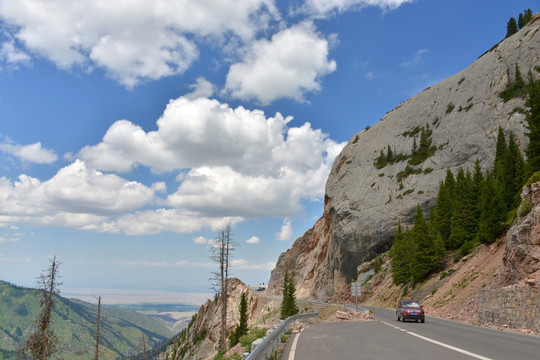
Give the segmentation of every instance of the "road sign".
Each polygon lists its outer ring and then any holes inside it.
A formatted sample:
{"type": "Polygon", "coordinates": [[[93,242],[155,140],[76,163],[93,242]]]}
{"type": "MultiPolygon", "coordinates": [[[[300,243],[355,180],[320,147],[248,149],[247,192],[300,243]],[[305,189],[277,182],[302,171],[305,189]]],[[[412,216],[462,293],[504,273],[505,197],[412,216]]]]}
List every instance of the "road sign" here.
{"type": "Polygon", "coordinates": [[[358,282],[354,282],[352,283],[351,284],[351,292],[352,296],[361,296],[361,284],[358,282]]]}

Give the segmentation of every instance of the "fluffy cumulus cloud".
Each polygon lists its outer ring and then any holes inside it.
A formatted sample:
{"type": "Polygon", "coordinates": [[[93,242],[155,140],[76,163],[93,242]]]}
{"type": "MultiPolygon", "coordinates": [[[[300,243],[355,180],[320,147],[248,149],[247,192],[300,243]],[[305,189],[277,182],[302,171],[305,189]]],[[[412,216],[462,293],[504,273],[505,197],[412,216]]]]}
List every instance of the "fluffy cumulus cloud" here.
{"type": "MultiPolygon", "coordinates": [[[[127,172],[138,166],[150,167],[156,173],[181,169],[180,185],[166,200],[169,206],[202,218],[220,218],[229,217],[234,220],[270,216],[291,216],[299,214],[302,210],[301,202],[306,199],[316,200],[323,196],[325,182],[333,161],[344,145],[336,143],[318,129],[313,129],[308,122],[298,127],[288,127],[291,117],[284,117],[279,113],[272,117],[266,117],[262,111],[239,107],[235,109],[217,101],[204,98],[193,99],[182,97],[169,103],[163,115],[157,122],[158,130],[148,132],[126,120],[119,121],[111,126],[99,144],[83,148],[78,155],[91,167],[108,171],[127,172]]],[[[179,214],[171,213],[166,216],[174,218],[179,214]]]]}
{"type": "Polygon", "coordinates": [[[0,151],[11,155],[15,157],[24,162],[29,162],[33,163],[46,164],[54,163],[58,158],[55,152],[49,149],[43,148],[40,142],[28,145],[22,145],[16,144],[8,140],[5,142],[0,144],[0,151]]]}
{"type": "MultiPolygon", "coordinates": [[[[123,233],[131,235],[152,234],[164,231],[182,233],[192,233],[205,227],[216,229],[250,219],[268,217],[288,217],[279,238],[287,241],[291,236],[291,219],[303,213],[303,201],[318,200],[324,195],[324,186],[333,162],[344,145],[334,141],[318,129],[313,129],[309,123],[294,127],[289,125],[293,118],[277,114],[268,118],[261,110],[248,110],[242,107],[232,108],[213,99],[182,97],[171,101],[157,123],[157,130],[146,132],[140,127],[126,120],[117,121],[108,130],[100,143],[82,148],[76,156],[77,160],[61,169],[49,180],[44,181],[22,174],[16,182],[0,176],[0,226],[14,224],[60,226],[110,233],[123,233]],[[154,182],[149,186],[133,181],[129,181],[120,175],[141,166],[149,168],[158,176],[177,173],[178,185],[170,186],[161,181],[154,182]]],[[[208,239],[196,238],[193,242],[209,244],[208,239]]],[[[256,243],[258,238],[250,238],[249,243],[256,243]]],[[[14,154],[16,147],[7,149],[14,154]]]]}
{"type": "MultiPolygon", "coordinates": [[[[225,43],[232,38],[242,42],[252,39],[259,32],[267,28],[270,21],[277,19],[279,15],[272,0],[162,0],[150,1],[144,0],[122,1],[92,0],[52,0],[48,1],[34,0],[0,0],[0,19],[10,25],[11,35],[22,46],[33,54],[47,58],[61,68],[80,66],[90,69],[96,67],[104,69],[109,75],[128,87],[132,87],[145,79],[155,79],[184,72],[198,56],[198,48],[194,39],[209,39],[214,43],[225,43]]],[[[6,50],[24,60],[24,53],[14,48],[6,50]]]]}
{"type": "Polygon", "coordinates": [[[358,10],[370,6],[375,6],[380,8],[384,11],[393,10],[405,3],[411,3],[416,0],[306,0],[304,5],[301,10],[318,17],[324,17],[329,16],[335,13],[343,12],[351,10],[358,10]]]}
{"type": "Polygon", "coordinates": [[[108,217],[121,214],[142,207],[153,199],[153,190],[139,183],[127,181],[114,174],[105,174],[95,170],[88,169],[82,161],[77,161],[72,164],[63,168],[52,178],[44,182],[26,175],[20,175],[18,181],[13,182],[4,177],[0,177],[0,224],[19,224],[64,226],[77,228],[96,227],[104,222],[108,217]]]}
{"type": "Polygon", "coordinates": [[[246,239],[246,243],[251,244],[258,244],[262,241],[256,236],[253,236],[247,240],[246,239]]]}
{"type": "Polygon", "coordinates": [[[280,232],[275,234],[277,240],[280,241],[291,241],[292,239],[293,234],[292,227],[292,220],[289,218],[285,218],[282,225],[281,230],[280,232]]]}
{"type": "Polygon", "coordinates": [[[317,32],[312,22],[303,22],[273,35],[271,40],[262,39],[252,43],[246,50],[242,61],[231,66],[226,81],[225,90],[233,97],[245,100],[256,100],[263,104],[267,104],[277,99],[288,98],[303,100],[306,92],[319,90],[321,77],[336,70],[336,61],[328,59],[330,42],[317,32]]]}

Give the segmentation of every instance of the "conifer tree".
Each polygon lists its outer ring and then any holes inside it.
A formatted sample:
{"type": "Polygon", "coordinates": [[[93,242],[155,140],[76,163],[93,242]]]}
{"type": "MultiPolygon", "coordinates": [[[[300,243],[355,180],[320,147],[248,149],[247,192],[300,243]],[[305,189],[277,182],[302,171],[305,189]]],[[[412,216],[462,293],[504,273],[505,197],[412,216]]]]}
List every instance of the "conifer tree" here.
{"type": "Polygon", "coordinates": [[[488,172],[486,174],[480,199],[480,216],[478,228],[478,240],[484,243],[489,243],[496,239],[501,234],[504,229],[504,224],[506,217],[506,205],[504,201],[503,193],[494,175],[488,172]]]}
{"type": "Polygon", "coordinates": [[[481,212],[480,203],[480,199],[484,182],[484,178],[479,160],[477,158],[475,165],[472,183],[471,194],[471,201],[473,205],[474,218],[476,222],[475,228],[477,227],[481,212]]]}
{"type": "Polygon", "coordinates": [[[410,265],[411,261],[411,252],[409,240],[402,229],[401,223],[399,220],[392,249],[390,254],[391,258],[392,274],[393,281],[395,285],[407,283],[411,277],[410,265]]]}
{"type": "Polygon", "coordinates": [[[285,319],[290,316],[296,315],[299,311],[296,302],[295,293],[296,291],[294,283],[294,272],[290,273],[286,270],[284,277],[283,290],[283,295],[281,309],[281,314],[280,318],[285,319]]]}
{"type": "Polygon", "coordinates": [[[439,270],[443,262],[446,257],[447,253],[444,242],[440,233],[437,229],[437,224],[435,218],[435,209],[432,207],[430,211],[429,219],[427,223],[430,239],[433,243],[433,263],[432,270],[435,271],[439,270]]]}
{"type": "Polygon", "coordinates": [[[464,169],[460,169],[456,178],[455,199],[456,197],[455,207],[456,211],[453,212],[451,220],[449,244],[451,249],[456,249],[462,246],[466,242],[472,239],[476,233],[476,223],[474,217],[474,208],[470,201],[471,197],[470,193],[472,180],[470,175],[465,175],[464,169]]]}
{"type": "Polygon", "coordinates": [[[247,298],[245,293],[242,293],[241,295],[239,307],[239,312],[240,316],[239,323],[235,330],[231,333],[230,338],[230,343],[231,347],[237,344],[242,336],[246,335],[248,330],[248,325],[247,298]]]}
{"type": "Polygon", "coordinates": [[[441,182],[439,190],[435,212],[435,226],[441,235],[447,249],[451,248],[449,242],[450,236],[450,230],[452,214],[453,214],[454,204],[455,196],[454,198],[455,180],[452,171],[448,170],[446,176],[445,181],[441,182]]]}
{"type": "Polygon", "coordinates": [[[529,177],[535,172],[540,170],[540,80],[535,80],[530,72],[529,74],[529,86],[528,97],[525,104],[528,108],[526,115],[528,133],[526,134],[529,138],[529,142],[526,149],[528,172],[529,177]]]}
{"type": "Polygon", "coordinates": [[[523,28],[525,25],[524,17],[522,13],[520,13],[518,17],[518,25],[519,29],[523,28]]]}
{"type": "Polygon", "coordinates": [[[430,238],[427,224],[423,214],[419,205],[417,205],[417,208],[413,226],[411,233],[411,240],[413,244],[413,253],[411,267],[411,272],[413,283],[419,282],[426,278],[431,273],[433,266],[433,243],[430,238]]]}
{"type": "Polygon", "coordinates": [[[510,133],[508,145],[508,150],[505,157],[504,165],[504,199],[508,209],[512,209],[519,205],[521,188],[524,182],[524,160],[520,150],[516,142],[515,141],[512,133],[510,133]]]}
{"type": "Polygon", "coordinates": [[[518,32],[518,30],[517,23],[515,18],[511,17],[508,22],[507,25],[507,33],[505,37],[506,38],[507,38],[518,32]]]}
{"type": "Polygon", "coordinates": [[[386,157],[388,162],[391,163],[393,162],[394,158],[393,153],[390,147],[390,145],[388,145],[387,148],[387,153],[386,157]]]}

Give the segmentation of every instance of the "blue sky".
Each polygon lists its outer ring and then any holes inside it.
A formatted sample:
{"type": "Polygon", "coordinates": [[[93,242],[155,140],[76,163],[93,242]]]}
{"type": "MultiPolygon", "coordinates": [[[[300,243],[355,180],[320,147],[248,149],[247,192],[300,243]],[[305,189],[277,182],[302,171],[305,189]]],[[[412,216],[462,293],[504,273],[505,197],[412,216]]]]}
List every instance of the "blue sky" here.
{"type": "Polygon", "coordinates": [[[209,276],[216,266],[209,261],[209,249],[219,227],[231,222],[234,238],[239,244],[234,253],[233,274],[248,284],[266,282],[278,257],[322,215],[325,183],[334,159],[346,142],[357,132],[376,123],[385,113],[421,90],[459,72],[505,36],[507,20],[526,9],[539,10],[540,1],[400,0],[299,0],[286,2],[267,0],[128,0],[122,1],[70,0],[0,0],[0,275],[0,279],[31,287],[52,254],[60,258],[65,289],[115,289],[155,293],[170,292],[209,292],[209,276]]]}

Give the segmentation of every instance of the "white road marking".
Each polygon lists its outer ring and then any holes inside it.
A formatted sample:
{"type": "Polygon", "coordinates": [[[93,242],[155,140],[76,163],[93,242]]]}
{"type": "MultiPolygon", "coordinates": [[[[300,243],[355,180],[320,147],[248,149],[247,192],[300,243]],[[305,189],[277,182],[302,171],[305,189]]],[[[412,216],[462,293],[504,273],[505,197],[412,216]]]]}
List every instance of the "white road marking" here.
{"type": "MultiPolygon", "coordinates": [[[[410,335],[417,337],[421,339],[435,344],[464,354],[478,359],[485,360],[491,360],[493,359],[471,352],[463,349],[447,344],[441,342],[406,330],[384,321],[380,322],[384,324],[392,327],[401,331],[403,331],[410,335]]],[[[293,359],[288,359],[291,360],[293,359]]]]}
{"type": "Polygon", "coordinates": [[[294,360],[296,347],[297,343],[298,340],[303,330],[303,328],[295,337],[293,341],[289,355],[288,360],[294,360]]]}

